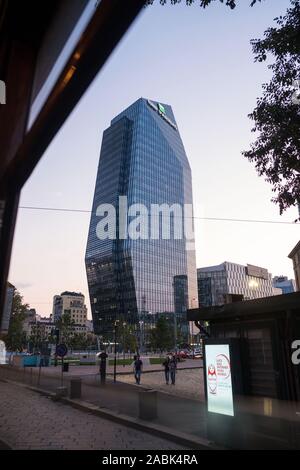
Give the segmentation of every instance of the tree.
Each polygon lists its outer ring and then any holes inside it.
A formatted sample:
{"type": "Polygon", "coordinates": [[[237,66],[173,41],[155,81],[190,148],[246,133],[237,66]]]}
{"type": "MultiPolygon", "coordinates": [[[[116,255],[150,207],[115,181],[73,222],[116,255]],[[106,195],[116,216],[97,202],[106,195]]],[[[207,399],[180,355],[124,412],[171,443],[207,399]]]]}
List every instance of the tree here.
{"type": "Polygon", "coordinates": [[[150,333],[150,344],[153,350],[159,349],[161,353],[165,350],[171,349],[173,345],[174,341],[174,333],[170,325],[165,318],[159,318],[154,329],[150,333]]]}
{"type": "Polygon", "coordinates": [[[59,330],[59,341],[64,343],[68,346],[70,346],[71,345],[72,337],[74,333],[74,327],[75,323],[72,319],[70,313],[65,313],[56,321],[56,326],[59,330]]]}
{"type": "Polygon", "coordinates": [[[23,303],[23,298],[20,293],[16,290],[14,293],[12,307],[12,312],[9,326],[8,333],[5,339],[6,346],[9,350],[13,351],[17,351],[21,352],[26,344],[26,336],[23,330],[23,323],[26,317],[26,312],[29,308],[29,305],[23,303]]]}
{"type": "Polygon", "coordinates": [[[132,352],[136,351],[137,347],[137,343],[136,334],[133,326],[123,321],[120,321],[118,328],[118,339],[121,344],[122,344],[123,350],[132,352]]]}
{"type": "Polygon", "coordinates": [[[51,342],[51,339],[45,330],[44,325],[36,324],[37,325],[32,325],[31,329],[31,333],[28,342],[29,340],[30,350],[35,350],[33,351],[39,350],[40,352],[43,344],[43,343],[47,343],[51,342]]]}
{"type": "Polygon", "coordinates": [[[264,176],[267,181],[272,184],[272,191],[277,195],[271,200],[279,205],[280,215],[289,207],[300,203],[300,73],[300,5],[299,0],[291,0],[291,7],[287,11],[286,15],[274,19],[278,27],[270,27],[265,31],[263,39],[255,39],[251,41],[256,62],[265,62],[270,55],[276,60],[267,67],[274,73],[269,83],[263,85],[263,96],[257,100],[257,106],[249,116],[254,122],[253,132],[257,133],[258,135],[250,150],[242,152],[244,156],[255,164],[256,170],[260,176],[264,176]]]}
{"type": "Polygon", "coordinates": [[[69,346],[72,348],[70,349],[84,350],[86,349],[88,344],[87,337],[84,333],[74,333],[71,337],[69,341],[69,346]]]}
{"type": "MultiPolygon", "coordinates": [[[[219,0],[219,1],[232,9],[233,9],[237,6],[238,0],[219,0]]],[[[205,8],[215,0],[199,0],[199,6],[203,8],[205,8]]],[[[180,3],[181,3],[181,0],[170,0],[170,3],[173,5],[180,3]]],[[[187,5],[191,5],[197,1],[195,0],[185,0],[187,5]]],[[[147,0],[145,5],[152,5],[155,1],[156,0],[147,0]]],[[[164,5],[168,3],[168,1],[166,0],[159,0],[159,4],[164,5]]],[[[259,1],[259,2],[262,0],[254,0],[250,1],[250,6],[252,6],[259,1]]]]}

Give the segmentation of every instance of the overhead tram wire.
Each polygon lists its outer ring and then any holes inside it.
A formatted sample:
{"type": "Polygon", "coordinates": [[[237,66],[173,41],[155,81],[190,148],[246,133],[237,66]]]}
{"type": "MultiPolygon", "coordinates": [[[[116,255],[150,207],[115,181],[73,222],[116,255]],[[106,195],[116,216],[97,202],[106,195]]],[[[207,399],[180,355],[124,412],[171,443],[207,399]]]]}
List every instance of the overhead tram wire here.
{"type": "MultiPolygon", "coordinates": [[[[287,221],[260,220],[252,219],[225,218],[211,217],[204,217],[194,216],[193,219],[196,220],[220,221],[223,222],[233,222],[256,223],[276,224],[289,225],[299,225],[300,221],[289,222],[287,221]]],[[[62,212],[85,213],[91,213],[91,210],[80,209],[62,208],[47,207],[29,206],[19,206],[19,209],[30,210],[40,210],[45,211],[62,212]]],[[[177,216],[172,215],[176,218],[177,216]]]]}

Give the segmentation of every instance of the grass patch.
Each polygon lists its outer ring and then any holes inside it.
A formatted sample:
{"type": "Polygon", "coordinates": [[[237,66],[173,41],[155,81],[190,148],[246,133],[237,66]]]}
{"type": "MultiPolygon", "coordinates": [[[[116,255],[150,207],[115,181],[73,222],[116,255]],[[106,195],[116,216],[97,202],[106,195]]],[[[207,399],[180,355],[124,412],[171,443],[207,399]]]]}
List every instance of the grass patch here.
{"type": "Polygon", "coordinates": [[[153,365],[158,364],[162,364],[164,360],[164,358],[150,358],[149,361],[150,359],[150,364],[153,365]]]}
{"type": "MultiPolygon", "coordinates": [[[[133,359],[117,359],[116,364],[119,365],[131,365],[133,361],[133,359]]],[[[109,361],[109,365],[112,366],[114,365],[114,359],[110,359],[109,361]]]]}
{"type": "MultiPolygon", "coordinates": [[[[64,363],[69,363],[71,365],[76,365],[80,363],[79,358],[78,360],[72,359],[74,360],[70,359],[64,359],[64,363]]],[[[58,365],[61,365],[63,361],[59,360],[57,362],[58,365]]],[[[53,366],[55,362],[53,359],[52,362],[51,360],[53,366]]]]}

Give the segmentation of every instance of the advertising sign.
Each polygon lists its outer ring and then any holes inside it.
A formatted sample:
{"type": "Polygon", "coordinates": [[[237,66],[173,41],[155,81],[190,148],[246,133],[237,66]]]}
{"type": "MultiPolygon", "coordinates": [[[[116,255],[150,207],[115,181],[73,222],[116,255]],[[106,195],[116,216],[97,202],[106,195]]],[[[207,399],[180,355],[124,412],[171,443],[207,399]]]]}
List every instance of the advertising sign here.
{"type": "Polygon", "coordinates": [[[0,340],[0,363],[1,365],[6,364],[6,349],[4,341],[0,340]]]}
{"type": "Polygon", "coordinates": [[[233,401],[232,387],[231,366],[229,344],[205,344],[206,379],[208,408],[209,412],[217,413],[230,416],[234,416],[233,401]]]}

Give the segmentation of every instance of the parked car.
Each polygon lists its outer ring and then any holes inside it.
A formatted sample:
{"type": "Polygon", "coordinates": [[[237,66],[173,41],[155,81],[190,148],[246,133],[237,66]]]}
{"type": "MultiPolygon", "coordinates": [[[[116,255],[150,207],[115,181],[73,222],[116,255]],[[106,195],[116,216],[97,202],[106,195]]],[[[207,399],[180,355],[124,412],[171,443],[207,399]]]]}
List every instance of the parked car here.
{"type": "Polygon", "coordinates": [[[201,358],[203,357],[202,352],[200,348],[195,348],[195,349],[191,351],[188,357],[191,358],[197,358],[195,359],[201,358]]]}
{"type": "Polygon", "coordinates": [[[191,350],[187,349],[183,349],[178,352],[178,356],[182,359],[190,358],[189,357],[191,353],[191,350]]]}

